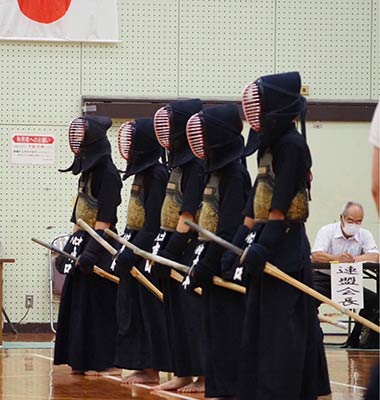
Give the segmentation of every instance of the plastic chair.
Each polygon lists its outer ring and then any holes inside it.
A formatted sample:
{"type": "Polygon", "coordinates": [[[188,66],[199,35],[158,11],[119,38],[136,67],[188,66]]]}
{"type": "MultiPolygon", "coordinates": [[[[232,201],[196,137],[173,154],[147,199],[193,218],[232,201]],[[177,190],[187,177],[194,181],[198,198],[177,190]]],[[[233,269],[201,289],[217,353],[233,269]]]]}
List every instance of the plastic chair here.
{"type": "MultiPolygon", "coordinates": [[[[48,256],[49,282],[49,295],[50,317],[50,322],[51,330],[56,333],[54,326],[55,319],[54,312],[54,304],[59,304],[63,286],[66,276],[67,275],[60,274],[55,267],[55,262],[58,255],[49,249],[48,256]]],[[[51,245],[58,248],[58,249],[62,250],[66,244],[71,234],[65,234],[56,237],[51,241],[51,245]]]]}

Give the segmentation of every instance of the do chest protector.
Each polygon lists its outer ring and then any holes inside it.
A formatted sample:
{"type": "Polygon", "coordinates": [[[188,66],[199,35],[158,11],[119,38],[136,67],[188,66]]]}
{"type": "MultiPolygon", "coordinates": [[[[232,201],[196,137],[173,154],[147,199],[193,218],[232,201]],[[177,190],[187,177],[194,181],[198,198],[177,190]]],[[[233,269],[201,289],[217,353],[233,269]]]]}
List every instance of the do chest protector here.
{"type": "MultiPolygon", "coordinates": [[[[207,185],[204,191],[202,205],[199,217],[199,225],[213,233],[216,233],[219,217],[218,219],[219,203],[220,199],[219,188],[220,176],[218,172],[214,172],[211,176],[207,185]]],[[[205,241],[209,241],[211,239],[205,238],[200,232],[199,236],[199,240],[205,241]]]]}
{"type": "MultiPolygon", "coordinates": [[[[268,220],[273,194],[275,177],[272,166],[272,154],[267,150],[259,162],[257,181],[257,185],[254,198],[254,214],[256,222],[267,222],[268,220]]],[[[293,222],[304,222],[307,220],[309,213],[309,193],[306,184],[295,194],[286,215],[286,220],[293,222]]]]}
{"type": "Polygon", "coordinates": [[[75,216],[76,220],[81,219],[94,229],[98,210],[98,202],[96,198],[92,194],[91,190],[91,186],[92,174],[84,176],[82,175],[79,182],[79,186],[76,206],[75,211],[75,216]]]}
{"type": "Polygon", "coordinates": [[[138,174],[134,178],[131,189],[129,201],[127,211],[127,229],[139,231],[143,227],[145,220],[144,195],[143,176],[138,174]]]}

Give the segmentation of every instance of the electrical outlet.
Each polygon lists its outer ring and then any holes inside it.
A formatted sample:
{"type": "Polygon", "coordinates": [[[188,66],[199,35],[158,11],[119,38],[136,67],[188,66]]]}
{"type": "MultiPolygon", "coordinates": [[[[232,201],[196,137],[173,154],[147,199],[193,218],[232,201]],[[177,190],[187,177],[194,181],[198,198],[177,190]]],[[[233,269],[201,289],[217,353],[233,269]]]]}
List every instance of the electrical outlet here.
{"type": "Polygon", "coordinates": [[[301,88],[301,92],[300,90],[301,95],[308,96],[310,95],[310,86],[308,85],[302,85],[301,88]]]}
{"type": "Polygon", "coordinates": [[[25,295],[25,308],[33,308],[33,295],[25,295]]]}

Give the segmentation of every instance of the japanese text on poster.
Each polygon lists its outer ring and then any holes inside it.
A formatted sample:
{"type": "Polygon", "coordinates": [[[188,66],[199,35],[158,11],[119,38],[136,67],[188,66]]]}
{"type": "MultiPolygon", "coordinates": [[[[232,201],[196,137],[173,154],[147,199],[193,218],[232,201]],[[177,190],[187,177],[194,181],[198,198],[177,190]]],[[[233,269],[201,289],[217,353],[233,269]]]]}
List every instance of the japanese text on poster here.
{"type": "Polygon", "coordinates": [[[21,133],[23,134],[11,134],[11,163],[14,164],[51,165],[55,163],[55,139],[53,135],[42,134],[34,135],[27,134],[21,133]]]}

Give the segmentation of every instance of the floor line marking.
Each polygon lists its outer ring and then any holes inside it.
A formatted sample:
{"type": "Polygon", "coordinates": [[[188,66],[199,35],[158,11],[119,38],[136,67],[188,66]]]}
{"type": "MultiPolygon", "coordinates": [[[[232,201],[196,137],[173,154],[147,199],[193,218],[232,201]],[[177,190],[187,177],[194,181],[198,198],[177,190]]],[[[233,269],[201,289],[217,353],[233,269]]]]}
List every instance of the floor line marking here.
{"type": "Polygon", "coordinates": [[[182,399],[189,400],[193,400],[197,398],[186,396],[179,394],[167,391],[162,390],[158,390],[157,393],[163,393],[169,396],[171,396],[182,399]]]}
{"type": "Polygon", "coordinates": [[[131,385],[147,389],[151,389],[152,388],[151,386],[140,383],[135,383],[131,384],[131,385]]]}
{"type": "Polygon", "coordinates": [[[187,396],[182,395],[180,394],[174,393],[170,391],[160,390],[158,390],[154,392],[161,393],[162,393],[166,395],[171,396],[182,399],[189,400],[194,400],[195,398],[187,396]]]}
{"type": "Polygon", "coordinates": [[[330,381],[331,384],[339,385],[352,388],[362,390],[366,390],[366,387],[365,387],[354,385],[347,384],[333,381],[330,381]]]}
{"type": "Polygon", "coordinates": [[[120,383],[122,379],[115,376],[109,375],[99,375],[104,377],[106,378],[117,381],[120,381],[120,383]]]}
{"type": "Polygon", "coordinates": [[[194,400],[194,398],[192,397],[185,396],[171,391],[161,390],[152,390],[153,389],[151,386],[143,384],[132,384],[132,385],[148,389],[151,389],[152,391],[152,392],[164,394],[170,396],[187,400],[194,400]]]}
{"type": "MultiPolygon", "coordinates": [[[[162,393],[173,397],[180,398],[186,400],[193,400],[194,398],[171,392],[172,391],[158,390],[157,389],[157,393],[162,393]]],[[[339,382],[334,381],[330,381],[331,384],[343,386],[361,390],[365,390],[367,388],[360,386],[347,384],[339,382]]],[[[32,354],[29,355],[39,358],[45,359],[53,362],[53,358],[37,354],[30,353],[32,354]]],[[[100,375],[102,376],[109,379],[121,382],[122,379],[115,376],[109,375],[100,375]]],[[[137,383],[131,385],[139,387],[146,389],[151,389],[151,386],[143,384],[139,384],[137,383]]]]}
{"type": "Polygon", "coordinates": [[[51,357],[41,355],[33,353],[30,353],[30,355],[38,358],[47,359],[45,360],[53,361],[53,358],[51,357]]]}
{"type": "Polygon", "coordinates": [[[17,378],[22,378],[39,377],[46,377],[46,373],[35,374],[31,374],[25,373],[24,374],[10,375],[5,375],[3,374],[0,378],[0,380],[4,380],[9,378],[12,379],[17,378]]]}

